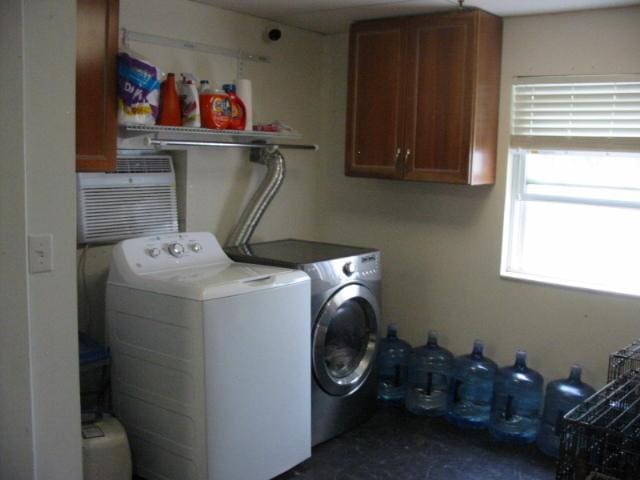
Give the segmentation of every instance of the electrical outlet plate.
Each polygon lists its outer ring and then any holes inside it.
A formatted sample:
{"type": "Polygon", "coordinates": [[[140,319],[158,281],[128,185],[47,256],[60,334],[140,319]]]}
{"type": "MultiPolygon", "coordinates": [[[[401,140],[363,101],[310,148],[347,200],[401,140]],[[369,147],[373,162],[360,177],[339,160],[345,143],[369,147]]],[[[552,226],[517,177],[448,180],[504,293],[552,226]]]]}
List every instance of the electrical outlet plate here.
{"type": "Polygon", "coordinates": [[[29,271],[33,274],[38,273],[51,272],[53,269],[52,251],[53,247],[53,238],[51,234],[43,234],[41,235],[29,235],[28,239],[29,253],[29,271]]]}

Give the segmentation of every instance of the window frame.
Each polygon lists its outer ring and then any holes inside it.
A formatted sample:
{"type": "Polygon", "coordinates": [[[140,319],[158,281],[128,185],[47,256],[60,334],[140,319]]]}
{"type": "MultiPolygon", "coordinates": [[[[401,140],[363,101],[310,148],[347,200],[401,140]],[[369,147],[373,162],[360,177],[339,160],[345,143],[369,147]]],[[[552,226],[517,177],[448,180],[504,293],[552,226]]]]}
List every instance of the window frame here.
{"type": "Polygon", "coordinates": [[[590,282],[524,271],[523,264],[527,203],[539,201],[592,206],[617,207],[625,207],[640,210],[640,202],[620,200],[612,200],[531,193],[526,191],[526,156],[528,152],[543,153],[588,153],[597,152],[614,154],[631,152],[640,154],[640,138],[611,137],[565,137],[538,135],[523,136],[514,134],[515,105],[516,86],[525,84],[572,83],[612,81],[633,81],[640,82],[640,75],[623,75],[625,76],[559,77],[517,77],[512,84],[510,116],[511,134],[507,157],[506,184],[500,267],[501,278],[518,280],[557,287],[561,287],[636,297],[640,297],[640,287],[633,289],[622,288],[618,285],[603,285],[590,282]]]}
{"type": "MultiPolygon", "coordinates": [[[[519,280],[546,285],[572,288],[597,292],[623,295],[627,296],[640,297],[640,287],[627,289],[573,279],[569,279],[537,273],[526,272],[523,267],[524,238],[527,212],[526,203],[540,201],[548,203],[571,204],[599,207],[629,208],[640,211],[640,202],[626,201],[612,201],[541,195],[526,193],[526,153],[532,151],[527,149],[515,148],[509,150],[509,159],[507,169],[507,187],[506,191],[500,272],[502,278],[519,280]]],[[[558,151],[545,150],[534,153],[558,153],[558,151]]],[[[567,151],[571,153],[580,153],[580,151],[567,151]]]]}

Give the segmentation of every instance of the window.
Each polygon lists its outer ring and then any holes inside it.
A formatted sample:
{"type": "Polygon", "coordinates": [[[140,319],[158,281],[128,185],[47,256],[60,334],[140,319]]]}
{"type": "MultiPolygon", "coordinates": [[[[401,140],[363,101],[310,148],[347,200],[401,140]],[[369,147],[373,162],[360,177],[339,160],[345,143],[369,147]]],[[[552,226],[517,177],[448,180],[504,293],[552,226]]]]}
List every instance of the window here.
{"type": "Polygon", "coordinates": [[[621,78],[522,78],[513,86],[511,144],[509,161],[501,272],[503,276],[611,292],[640,295],[640,76],[621,78]]]}

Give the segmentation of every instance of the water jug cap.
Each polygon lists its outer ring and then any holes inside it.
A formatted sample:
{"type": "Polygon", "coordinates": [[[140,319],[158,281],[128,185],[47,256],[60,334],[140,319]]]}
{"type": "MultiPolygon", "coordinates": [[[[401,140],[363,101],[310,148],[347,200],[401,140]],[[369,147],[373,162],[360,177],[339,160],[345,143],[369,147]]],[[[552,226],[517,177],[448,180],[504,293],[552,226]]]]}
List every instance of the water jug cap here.
{"type": "Polygon", "coordinates": [[[393,323],[391,324],[389,324],[387,330],[387,336],[390,337],[395,337],[397,336],[398,328],[397,324],[393,323]]]}
{"type": "Polygon", "coordinates": [[[482,340],[476,339],[474,342],[473,347],[472,354],[478,356],[482,356],[484,347],[484,343],[482,340]]]}
{"type": "Polygon", "coordinates": [[[437,346],[438,342],[438,334],[435,330],[431,330],[428,332],[428,336],[427,345],[433,346],[437,346]]]}
{"type": "Polygon", "coordinates": [[[527,355],[526,351],[522,350],[520,350],[516,352],[516,360],[515,365],[521,367],[526,367],[526,359],[527,355]]]}
{"type": "Polygon", "coordinates": [[[573,364],[571,367],[569,378],[570,380],[578,382],[581,380],[582,366],[579,364],[573,364]]]}

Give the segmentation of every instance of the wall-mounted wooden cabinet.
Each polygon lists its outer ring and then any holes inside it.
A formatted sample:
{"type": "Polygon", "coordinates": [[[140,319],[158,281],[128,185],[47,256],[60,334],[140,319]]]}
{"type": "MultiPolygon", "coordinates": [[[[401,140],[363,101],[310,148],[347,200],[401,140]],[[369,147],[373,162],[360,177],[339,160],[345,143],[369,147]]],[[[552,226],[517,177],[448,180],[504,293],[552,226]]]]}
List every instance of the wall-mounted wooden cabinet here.
{"type": "Polygon", "coordinates": [[[117,99],[116,94],[117,76],[118,26],[118,0],[77,0],[77,52],[76,75],[76,171],[111,171],[116,169],[117,133],[117,99]]]}
{"type": "Polygon", "coordinates": [[[502,23],[500,18],[478,10],[358,22],[351,27],[345,171],[347,175],[477,185],[494,183],[495,176],[502,23]]]}

